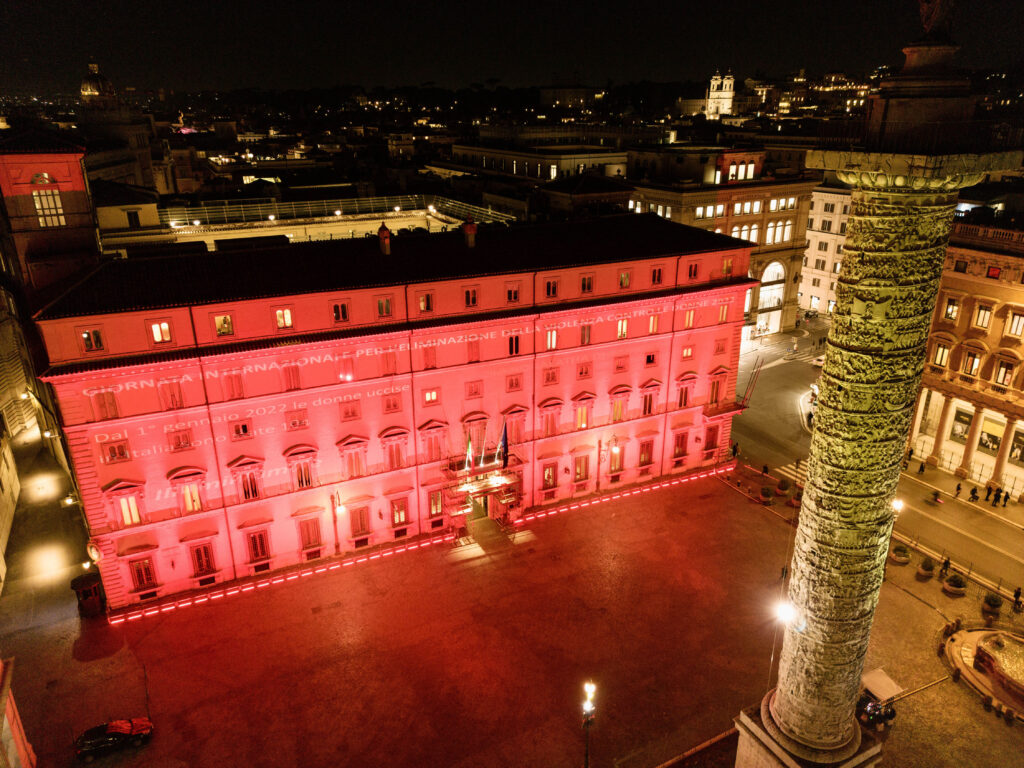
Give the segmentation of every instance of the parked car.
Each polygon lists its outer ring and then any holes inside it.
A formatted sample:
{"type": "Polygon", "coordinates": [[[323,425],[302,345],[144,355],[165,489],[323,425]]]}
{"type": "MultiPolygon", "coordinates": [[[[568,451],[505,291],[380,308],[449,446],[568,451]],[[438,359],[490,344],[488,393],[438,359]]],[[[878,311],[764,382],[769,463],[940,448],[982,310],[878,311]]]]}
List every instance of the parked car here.
{"type": "Polygon", "coordinates": [[[821,355],[811,360],[811,364],[817,367],[823,367],[825,360],[825,355],[821,355]]]}
{"type": "Polygon", "coordinates": [[[818,311],[814,309],[810,309],[805,311],[804,315],[805,319],[809,319],[818,317],[818,311]]]}
{"type": "Polygon", "coordinates": [[[74,742],[76,756],[84,762],[90,762],[96,758],[124,748],[129,745],[134,746],[141,746],[151,738],[154,728],[152,721],[147,718],[117,719],[91,728],[80,735],[74,742]]]}

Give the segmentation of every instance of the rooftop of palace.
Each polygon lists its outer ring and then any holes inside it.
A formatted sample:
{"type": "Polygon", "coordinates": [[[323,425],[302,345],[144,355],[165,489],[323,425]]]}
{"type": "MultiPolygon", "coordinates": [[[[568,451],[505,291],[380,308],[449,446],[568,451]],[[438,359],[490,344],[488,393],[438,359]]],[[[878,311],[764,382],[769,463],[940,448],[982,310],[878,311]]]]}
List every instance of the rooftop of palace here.
{"type": "Polygon", "coordinates": [[[377,237],[290,244],[252,244],[251,248],[198,253],[194,249],[168,250],[166,255],[142,259],[116,259],[105,262],[35,316],[41,320],[314,293],[566,268],[751,247],[749,242],[671,222],[652,214],[625,214],[584,221],[515,226],[480,225],[474,248],[469,248],[461,231],[391,237],[391,255],[383,256],[377,237]]]}

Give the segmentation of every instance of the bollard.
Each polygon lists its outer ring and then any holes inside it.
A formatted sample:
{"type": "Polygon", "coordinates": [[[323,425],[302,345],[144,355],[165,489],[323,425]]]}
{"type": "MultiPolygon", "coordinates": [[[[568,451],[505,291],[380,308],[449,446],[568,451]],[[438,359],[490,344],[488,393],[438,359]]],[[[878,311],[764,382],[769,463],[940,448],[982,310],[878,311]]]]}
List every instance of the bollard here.
{"type": "Polygon", "coordinates": [[[956,683],[960,681],[962,671],[960,667],[955,667],[952,674],[951,678],[954,683],[956,683]]]}

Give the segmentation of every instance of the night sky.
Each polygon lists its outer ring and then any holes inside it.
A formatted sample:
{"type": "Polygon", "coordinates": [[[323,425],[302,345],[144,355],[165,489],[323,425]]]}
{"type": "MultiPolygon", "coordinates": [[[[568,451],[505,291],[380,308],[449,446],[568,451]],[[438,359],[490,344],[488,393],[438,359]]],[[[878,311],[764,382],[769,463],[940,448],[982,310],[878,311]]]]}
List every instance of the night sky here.
{"type": "MultiPolygon", "coordinates": [[[[730,69],[741,78],[754,75],[781,76],[804,66],[813,74],[831,70],[866,72],[878,64],[900,62],[899,47],[922,34],[915,0],[701,0],[616,0],[517,2],[434,0],[375,2],[287,2],[283,0],[178,0],[3,0],[0,4],[0,93],[30,94],[75,91],[91,54],[118,88],[201,90],[249,87],[304,88],[342,84],[415,85],[425,82],[457,87],[494,78],[510,86],[578,80],[592,85],[639,80],[705,80],[715,68],[730,69]]],[[[1024,59],[1018,43],[1024,38],[1024,3],[1019,0],[960,0],[953,35],[964,47],[962,63],[969,67],[1018,68],[1024,59]]]]}

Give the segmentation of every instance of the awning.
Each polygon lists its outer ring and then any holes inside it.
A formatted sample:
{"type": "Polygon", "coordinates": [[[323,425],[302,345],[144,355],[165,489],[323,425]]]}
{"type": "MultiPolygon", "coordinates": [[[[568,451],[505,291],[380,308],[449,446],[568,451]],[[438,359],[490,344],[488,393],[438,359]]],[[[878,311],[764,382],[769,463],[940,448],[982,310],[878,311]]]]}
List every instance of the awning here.
{"type": "Polygon", "coordinates": [[[297,509],[291,513],[291,517],[295,518],[324,513],[325,507],[318,505],[312,505],[297,509]]]}
{"type": "Polygon", "coordinates": [[[274,520],[270,517],[258,517],[256,518],[252,518],[243,522],[238,524],[237,528],[241,530],[242,529],[264,525],[270,525],[274,520]]]}
{"type": "Polygon", "coordinates": [[[883,669],[879,668],[862,674],[862,684],[865,689],[879,701],[885,701],[893,698],[903,692],[904,690],[889,677],[883,669]]]}

